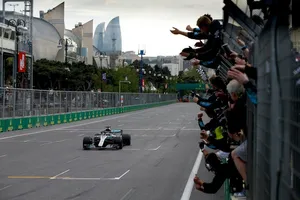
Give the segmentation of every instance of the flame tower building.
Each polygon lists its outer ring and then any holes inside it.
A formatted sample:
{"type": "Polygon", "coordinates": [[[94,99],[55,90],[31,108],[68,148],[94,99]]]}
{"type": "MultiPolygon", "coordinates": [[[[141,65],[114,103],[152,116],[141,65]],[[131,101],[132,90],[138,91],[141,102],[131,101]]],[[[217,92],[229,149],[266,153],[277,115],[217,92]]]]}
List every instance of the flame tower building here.
{"type": "Polygon", "coordinates": [[[121,54],[122,50],[122,40],[120,22],[120,18],[118,17],[114,17],[108,24],[105,31],[104,25],[105,26],[104,22],[99,24],[96,29],[94,35],[94,46],[102,52],[104,52],[108,55],[114,54],[121,54]]]}

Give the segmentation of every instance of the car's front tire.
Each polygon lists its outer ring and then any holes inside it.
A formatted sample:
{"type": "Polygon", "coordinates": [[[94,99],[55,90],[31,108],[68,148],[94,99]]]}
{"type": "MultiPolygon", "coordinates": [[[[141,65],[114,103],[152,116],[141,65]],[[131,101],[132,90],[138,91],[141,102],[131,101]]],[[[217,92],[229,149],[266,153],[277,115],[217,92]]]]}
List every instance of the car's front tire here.
{"type": "Polygon", "coordinates": [[[90,137],[84,137],[83,140],[83,149],[85,150],[89,150],[91,145],[93,144],[93,139],[90,137]]]}
{"type": "Polygon", "coordinates": [[[122,136],[123,144],[129,146],[131,145],[131,136],[128,134],[123,134],[122,136]]]}

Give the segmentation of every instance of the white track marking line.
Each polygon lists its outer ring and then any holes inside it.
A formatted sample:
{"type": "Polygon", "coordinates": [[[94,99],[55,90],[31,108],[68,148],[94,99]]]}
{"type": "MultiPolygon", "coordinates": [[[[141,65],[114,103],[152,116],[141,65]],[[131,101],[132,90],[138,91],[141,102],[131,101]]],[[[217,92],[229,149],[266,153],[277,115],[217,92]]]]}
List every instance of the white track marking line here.
{"type": "Polygon", "coordinates": [[[175,137],[177,135],[175,134],[171,135],[161,135],[158,137],[175,137]]]}
{"type": "Polygon", "coordinates": [[[54,180],[77,180],[88,181],[103,180],[118,180],[115,178],[79,178],[65,177],[59,178],[61,177],[58,177],[54,180]]]}
{"type": "Polygon", "coordinates": [[[124,126],[124,124],[120,124],[117,126],[124,126]]]}
{"type": "Polygon", "coordinates": [[[0,189],[0,191],[2,191],[6,189],[11,187],[13,185],[10,185],[6,186],[0,189]]]}
{"type": "Polygon", "coordinates": [[[183,193],[181,197],[181,200],[189,200],[193,189],[194,183],[193,179],[194,179],[195,176],[198,172],[201,162],[203,154],[202,153],[200,149],[199,152],[197,156],[196,160],[193,167],[187,182],[183,193]]]}
{"type": "Polygon", "coordinates": [[[55,179],[60,176],[70,171],[70,169],[67,170],[56,175],[50,178],[51,180],[55,179]]]}
{"type": "Polygon", "coordinates": [[[78,137],[84,136],[86,134],[79,134],[78,137]]]}
{"type": "Polygon", "coordinates": [[[156,148],[152,149],[147,149],[151,151],[155,151],[158,150],[161,146],[161,145],[156,148]]]}
{"type": "Polygon", "coordinates": [[[122,149],[124,150],[133,151],[138,151],[142,149],[122,149]]]}
{"type": "Polygon", "coordinates": [[[179,129],[170,128],[166,128],[162,130],[171,131],[177,131],[179,129]]]}
{"type": "Polygon", "coordinates": [[[64,140],[55,141],[55,143],[58,143],[63,142],[71,139],[62,139],[64,140]]]}
{"type": "Polygon", "coordinates": [[[128,173],[131,171],[129,170],[128,170],[120,176],[119,177],[115,177],[116,180],[119,180],[123,177],[128,173]]]}
{"type": "Polygon", "coordinates": [[[132,188],[119,200],[123,200],[134,190],[132,188]]]}
{"type": "Polygon", "coordinates": [[[8,155],[1,155],[0,158],[6,157],[8,155]]]}
{"type": "Polygon", "coordinates": [[[0,140],[4,140],[19,137],[33,135],[42,133],[55,131],[66,130],[66,129],[72,131],[72,129],[68,129],[68,128],[72,128],[76,127],[85,126],[91,124],[93,124],[106,121],[112,120],[129,116],[136,114],[142,113],[148,111],[142,111],[140,112],[135,112],[133,113],[120,116],[113,117],[95,121],[83,123],[75,125],[71,125],[66,127],[50,129],[38,131],[33,132],[29,133],[17,134],[17,135],[2,137],[0,137],[0,140]]]}
{"type": "Polygon", "coordinates": [[[46,142],[46,143],[40,145],[40,146],[49,145],[47,144],[52,144],[54,142],[46,142]]]}
{"type": "Polygon", "coordinates": [[[66,162],[66,163],[70,163],[79,159],[81,157],[77,157],[75,158],[74,158],[66,162]]]}

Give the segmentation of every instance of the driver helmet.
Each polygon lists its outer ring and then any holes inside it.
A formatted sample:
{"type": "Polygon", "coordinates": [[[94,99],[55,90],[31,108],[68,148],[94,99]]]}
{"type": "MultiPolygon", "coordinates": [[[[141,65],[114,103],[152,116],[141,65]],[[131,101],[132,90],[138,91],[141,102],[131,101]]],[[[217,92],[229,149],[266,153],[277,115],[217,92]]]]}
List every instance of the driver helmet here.
{"type": "Polygon", "coordinates": [[[107,126],[105,130],[106,131],[111,131],[111,127],[109,126],[107,126]]]}

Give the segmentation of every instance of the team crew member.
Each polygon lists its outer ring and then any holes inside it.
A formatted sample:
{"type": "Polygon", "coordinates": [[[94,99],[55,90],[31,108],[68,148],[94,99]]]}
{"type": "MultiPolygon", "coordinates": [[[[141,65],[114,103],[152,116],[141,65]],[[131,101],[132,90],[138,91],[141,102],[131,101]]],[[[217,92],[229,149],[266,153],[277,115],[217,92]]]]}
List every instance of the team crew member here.
{"type": "Polygon", "coordinates": [[[194,58],[200,60],[196,62],[194,62],[194,65],[200,64],[206,67],[215,69],[217,68],[219,64],[218,65],[217,55],[219,52],[223,43],[222,41],[221,32],[222,27],[219,21],[215,20],[211,20],[208,16],[203,16],[198,19],[197,24],[200,29],[202,34],[207,35],[207,42],[200,48],[196,49],[192,49],[191,47],[183,49],[181,53],[180,54],[184,57],[186,57],[185,61],[186,60],[190,60],[194,58]]]}

